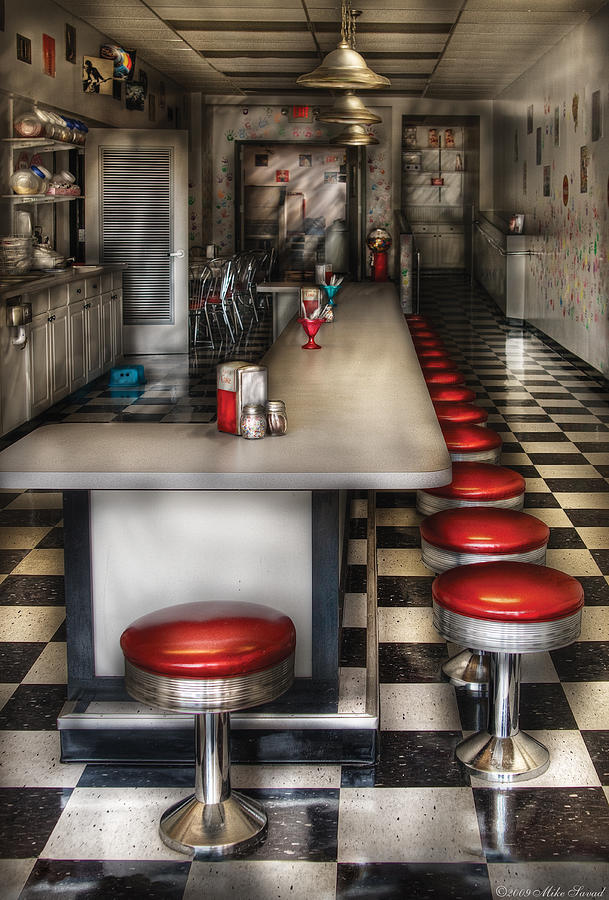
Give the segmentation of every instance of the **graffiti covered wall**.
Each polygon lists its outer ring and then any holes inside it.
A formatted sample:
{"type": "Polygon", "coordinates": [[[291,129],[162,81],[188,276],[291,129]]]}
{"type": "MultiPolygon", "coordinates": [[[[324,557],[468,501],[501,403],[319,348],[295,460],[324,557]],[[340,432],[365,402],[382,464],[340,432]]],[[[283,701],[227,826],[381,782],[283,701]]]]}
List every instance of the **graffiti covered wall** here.
{"type": "MultiPolygon", "coordinates": [[[[234,141],[284,141],[288,143],[329,142],[338,131],[338,127],[317,122],[294,124],[288,121],[287,108],[275,105],[238,106],[234,105],[216,105],[207,109],[213,117],[211,176],[207,182],[208,197],[204,197],[204,203],[211,211],[212,240],[224,255],[235,251],[234,218],[234,141]]],[[[389,120],[368,129],[379,139],[379,144],[369,148],[367,153],[368,169],[366,184],[367,229],[391,223],[391,157],[389,145],[391,109],[373,110],[389,120]]]]}
{"type": "Polygon", "coordinates": [[[609,316],[609,84],[609,7],[597,15],[573,31],[505,92],[495,104],[494,162],[495,208],[514,213],[524,213],[528,247],[536,253],[527,265],[525,318],[608,376],[609,316]]]}

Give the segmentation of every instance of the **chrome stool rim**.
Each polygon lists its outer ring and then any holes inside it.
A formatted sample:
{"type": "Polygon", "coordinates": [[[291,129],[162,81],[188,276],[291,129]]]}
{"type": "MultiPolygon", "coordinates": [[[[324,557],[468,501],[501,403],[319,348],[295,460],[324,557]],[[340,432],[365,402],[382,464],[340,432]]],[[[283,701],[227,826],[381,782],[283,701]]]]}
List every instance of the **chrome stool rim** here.
{"type": "MultiPolygon", "coordinates": [[[[464,552],[437,547],[421,537],[422,563],[437,574],[459,566],[487,562],[501,561],[510,562],[516,561],[541,565],[545,565],[547,544],[529,551],[517,553],[482,553],[464,552]]],[[[456,642],[463,644],[462,640],[456,642]]]]}
{"type": "Polygon", "coordinates": [[[559,649],[573,643],[579,635],[581,627],[581,609],[572,615],[551,621],[533,622],[525,622],[476,619],[450,611],[433,600],[433,624],[437,631],[447,640],[471,649],[493,653],[533,653],[559,649]]]}
{"type": "Polygon", "coordinates": [[[500,508],[522,510],[524,506],[524,492],[512,497],[495,500],[472,500],[472,501],[435,495],[419,489],[416,493],[416,506],[419,513],[426,516],[449,508],[474,507],[481,506],[493,508],[500,508]]]}
{"type": "Polygon", "coordinates": [[[498,464],[501,456],[501,445],[499,447],[476,451],[448,451],[452,461],[473,461],[488,462],[494,464],[498,464]]]}

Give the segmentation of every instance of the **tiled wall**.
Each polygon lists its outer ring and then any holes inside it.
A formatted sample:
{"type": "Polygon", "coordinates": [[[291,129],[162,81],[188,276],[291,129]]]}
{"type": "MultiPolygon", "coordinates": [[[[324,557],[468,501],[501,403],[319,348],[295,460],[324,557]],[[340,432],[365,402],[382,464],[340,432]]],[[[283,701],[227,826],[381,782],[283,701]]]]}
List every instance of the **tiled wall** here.
{"type": "Polygon", "coordinates": [[[609,367],[609,6],[574,31],[509,88],[495,104],[494,163],[495,208],[525,214],[525,231],[530,249],[538,252],[527,265],[525,318],[606,375],[609,367]]]}

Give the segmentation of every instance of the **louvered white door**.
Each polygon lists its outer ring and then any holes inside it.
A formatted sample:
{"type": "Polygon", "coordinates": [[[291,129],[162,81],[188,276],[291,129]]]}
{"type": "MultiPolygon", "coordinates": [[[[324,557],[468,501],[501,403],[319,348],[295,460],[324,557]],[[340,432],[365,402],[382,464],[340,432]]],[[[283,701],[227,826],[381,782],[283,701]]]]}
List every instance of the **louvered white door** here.
{"type": "Polygon", "coordinates": [[[88,135],[86,154],[86,244],[87,262],[125,262],[128,266],[123,277],[123,334],[125,354],[187,353],[188,349],[187,139],[186,132],[128,129],[92,129],[88,135]]]}

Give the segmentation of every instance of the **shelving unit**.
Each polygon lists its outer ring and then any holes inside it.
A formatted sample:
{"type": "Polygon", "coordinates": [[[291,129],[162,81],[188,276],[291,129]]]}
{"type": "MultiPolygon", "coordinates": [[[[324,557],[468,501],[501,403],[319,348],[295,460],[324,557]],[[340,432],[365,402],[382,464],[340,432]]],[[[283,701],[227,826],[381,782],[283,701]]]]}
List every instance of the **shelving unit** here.
{"type": "Polygon", "coordinates": [[[422,269],[463,268],[465,259],[464,222],[466,167],[464,129],[450,124],[433,126],[404,117],[402,128],[402,210],[412,229],[421,258],[422,269]]]}

